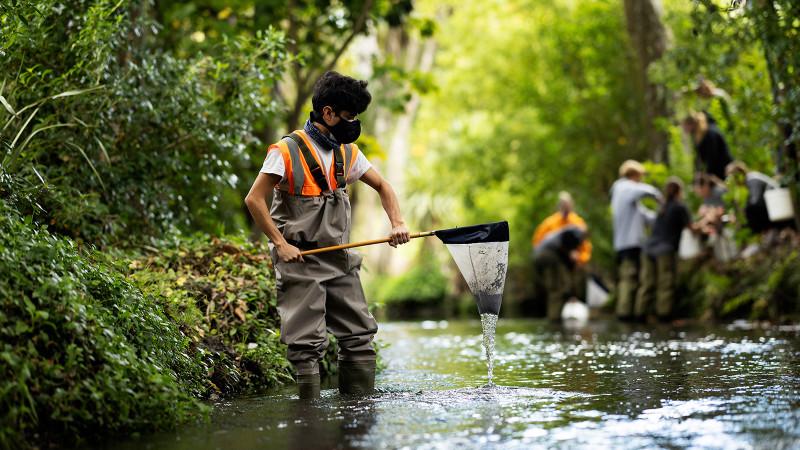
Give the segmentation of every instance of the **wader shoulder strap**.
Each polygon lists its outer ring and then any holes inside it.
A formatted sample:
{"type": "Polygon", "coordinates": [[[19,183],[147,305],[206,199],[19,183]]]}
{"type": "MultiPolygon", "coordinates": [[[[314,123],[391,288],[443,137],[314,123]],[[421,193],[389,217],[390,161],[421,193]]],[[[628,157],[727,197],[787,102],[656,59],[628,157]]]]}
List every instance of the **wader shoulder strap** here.
{"type": "Polygon", "coordinates": [[[353,144],[344,144],[345,149],[344,174],[345,180],[349,174],[351,169],[352,163],[353,144]]]}
{"type": "Polygon", "coordinates": [[[341,146],[340,148],[334,150],[334,172],[337,188],[346,188],[346,178],[345,161],[343,161],[343,154],[341,146]]]}
{"type": "Polygon", "coordinates": [[[324,172],[318,163],[312,152],[301,137],[295,133],[286,136],[296,143],[299,148],[303,158],[310,171],[311,175],[322,192],[330,191],[329,186],[324,172]]]}
{"type": "Polygon", "coordinates": [[[284,141],[288,147],[291,161],[292,169],[293,186],[288,186],[288,175],[284,177],[286,190],[295,195],[301,195],[305,179],[305,174],[301,160],[300,150],[296,141],[287,137],[284,137],[284,141]]]}

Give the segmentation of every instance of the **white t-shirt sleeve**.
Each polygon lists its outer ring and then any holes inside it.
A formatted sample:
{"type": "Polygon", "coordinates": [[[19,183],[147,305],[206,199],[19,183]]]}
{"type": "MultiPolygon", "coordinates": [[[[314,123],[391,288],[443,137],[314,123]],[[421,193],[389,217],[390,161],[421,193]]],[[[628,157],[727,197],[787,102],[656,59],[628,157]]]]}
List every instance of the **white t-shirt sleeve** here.
{"type": "Polygon", "coordinates": [[[359,180],[372,166],[369,161],[361,151],[359,148],[356,159],[348,174],[347,184],[352,184],[359,180]]]}
{"type": "Polygon", "coordinates": [[[285,167],[283,157],[281,151],[277,149],[273,149],[268,152],[261,169],[260,172],[263,173],[278,175],[283,179],[285,175],[285,167]]]}

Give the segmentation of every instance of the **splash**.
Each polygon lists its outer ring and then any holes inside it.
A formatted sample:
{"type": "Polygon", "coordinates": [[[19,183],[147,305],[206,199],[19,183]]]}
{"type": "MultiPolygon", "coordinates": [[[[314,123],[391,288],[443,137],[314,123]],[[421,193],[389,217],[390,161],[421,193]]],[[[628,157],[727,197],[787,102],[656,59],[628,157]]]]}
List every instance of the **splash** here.
{"type": "Polygon", "coordinates": [[[483,337],[483,343],[486,354],[488,369],[488,382],[486,387],[494,387],[493,378],[494,355],[495,347],[495,337],[498,315],[489,313],[484,313],[480,315],[481,321],[483,337]]]}

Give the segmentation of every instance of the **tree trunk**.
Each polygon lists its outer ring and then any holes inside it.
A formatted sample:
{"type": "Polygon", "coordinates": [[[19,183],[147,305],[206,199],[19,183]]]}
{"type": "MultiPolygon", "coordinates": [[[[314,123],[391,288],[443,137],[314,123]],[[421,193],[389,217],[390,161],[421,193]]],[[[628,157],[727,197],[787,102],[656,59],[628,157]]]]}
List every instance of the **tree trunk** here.
{"type": "Polygon", "coordinates": [[[660,0],[624,0],[624,6],[628,35],[637,56],[640,86],[644,97],[644,108],[643,115],[646,144],[652,159],[656,162],[668,164],[669,160],[668,147],[669,137],[666,131],[658,123],[659,119],[670,117],[670,112],[667,102],[667,94],[665,86],[650,82],[648,71],[650,64],[660,59],[669,46],[670,37],[668,29],[664,25],[662,21],[663,10],[660,0]]]}
{"type": "MultiPolygon", "coordinates": [[[[410,140],[413,125],[420,102],[419,94],[414,92],[404,106],[402,112],[398,112],[379,104],[375,104],[373,133],[386,151],[385,161],[372,161],[374,165],[391,184],[403,206],[408,196],[406,187],[408,162],[411,158],[410,151],[412,144],[410,140]]],[[[401,27],[389,27],[381,37],[382,43],[380,53],[401,65],[405,71],[429,72],[433,66],[436,49],[436,43],[433,39],[411,36],[401,27]]],[[[380,218],[385,217],[378,196],[366,195],[359,199],[357,211],[358,217],[355,223],[364,224],[364,229],[360,228],[356,231],[365,238],[389,234],[389,222],[380,218]],[[376,227],[375,223],[381,223],[381,227],[376,227]]],[[[375,261],[374,272],[396,274],[405,270],[411,261],[411,256],[403,249],[393,249],[387,246],[375,246],[364,250],[369,256],[369,260],[375,261]]],[[[408,207],[403,208],[404,217],[408,215],[408,207]]]]}

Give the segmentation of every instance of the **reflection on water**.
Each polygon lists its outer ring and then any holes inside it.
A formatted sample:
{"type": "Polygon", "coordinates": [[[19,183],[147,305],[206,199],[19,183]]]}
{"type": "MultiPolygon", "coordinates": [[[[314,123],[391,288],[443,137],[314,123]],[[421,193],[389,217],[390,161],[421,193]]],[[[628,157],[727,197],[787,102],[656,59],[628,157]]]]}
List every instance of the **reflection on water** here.
{"type": "Polygon", "coordinates": [[[477,321],[453,322],[393,323],[383,325],[379,337],[390,346],[382,353],[389,367],[379,377],[379,393],[367,399],[342,399],[334,389],[323,390],[323,398],[313,402],[297,401],[293,387],[279,389],[266,396],[219,404],[211,424],[109,444],[106,448],[244,449],[257,448],[545,448],[554,446],[573,448],[800,448],[800,333],[797,328],[754,329],[746,324],[700,329],[630,327],[612,322],[594,323],[581,331],[566,331],[537,320],[500,320],[497,330],[494,387],[480,387],[486,373],[482,352],[481,324],[477,321]]]}

